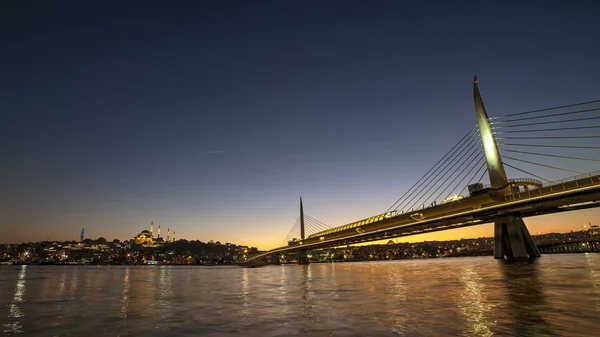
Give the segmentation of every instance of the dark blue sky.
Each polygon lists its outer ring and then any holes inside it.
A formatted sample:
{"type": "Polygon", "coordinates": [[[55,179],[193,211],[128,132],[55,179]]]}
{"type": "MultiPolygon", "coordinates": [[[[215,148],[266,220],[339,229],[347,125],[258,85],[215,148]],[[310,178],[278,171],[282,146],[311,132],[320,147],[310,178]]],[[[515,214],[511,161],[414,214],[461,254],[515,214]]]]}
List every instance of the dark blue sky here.
{"type": "MultiPolygon", "coordinates": [[[[116,1],[3,1],[0,5],[1,72],[0,93],[0,175],[0,242],[51,239],[75,239],[83,226],[91,237],[131,238],[153,221],[187,239],[220,240],[269,248],[281,242],[297,218],[297,197],[303,194],[308,214],[333,226],[356,220],[384,211],[476,123],[472,95],[472,75],[476,71],[481,79],[480,88],[490,116],[595,99],[600,97],[600,24],[597,16],[600,6],[593,1],[468,2],[344,1],[162,1],[124,4],[116,1]]],[[[598,212],[585,211],[560,219],[598,217],[598,212]]]]}

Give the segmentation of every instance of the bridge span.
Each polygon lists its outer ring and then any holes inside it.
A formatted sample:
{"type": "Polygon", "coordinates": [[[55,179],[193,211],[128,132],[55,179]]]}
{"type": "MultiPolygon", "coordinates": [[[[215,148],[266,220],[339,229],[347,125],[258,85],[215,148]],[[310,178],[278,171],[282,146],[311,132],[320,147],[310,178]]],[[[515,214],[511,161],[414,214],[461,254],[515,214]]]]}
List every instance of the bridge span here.
{"type": "Polygon", "coordinates": [[[295,252],[306,249],[318,249],[420,234],[493,222],[498,218],[508,215],[518,216],[522,218],[547,214],[591,208],[600,206],[600,172],[586,176],[575,177],[536,189],[511,193],[498,202],[487,193],[468,197],[445,204],[430,207],[403,214],[382,214],[354,223],[334,228],[328,233],[318,233],[311,235],[303,240],[296,240],[286,245],[252,257],[251,259],[261,258],[269,255],[295,252]]]}
{"type": "MultiPolygon", "coordinates": [[[[248,261],[259,259],[272,255],[297,252],[299,264],[308,263],[307,252],[310,250],[347,245],[470,226],[494,222],[494,258],[503,258],[509,260],[540,257],[540,253],[534,243],[522,218],[534,216],[591,208],[600,206],[600,171],[578,175],[556,181],[543,181],[529,178],[508,179],[497,143],[496,134],[485,109],[478,87],[478,81],[475,77],[473,90],[476,114],[478,121],[479,146],[483,148],[485,162],[482,166],[487,166],[490,185],[484,186],[480,183],[469,185],[469,195],[465,197],[456,195],[438,204],[435,198],[428,206],[424,203],[416,208],[412,207],[405,211],[389,211],[345,225],[321,230],[305,236],[304,209],[300,199],[300,238],[288,241],[286,245],[255,256],[250,257],[248,261]]],[[[600,160],[552,154],[547,154],[548,157],[586,160],[596,162],[600,160]]],[[[550,165],[538,164],[529,160],[518,161],[570,172],[579,172],[550,165]]],[[[539,145],[545,147],[591,149],[600,149],[593,146],[561,146],[539,145]]],[[[600,108],[548,115],[551,117],[574,114],[600,110],[600,108]]],[[[505,152],[544,155],[539,153],[527,152],[516,149],[509,149],[505,152]]],[[[546,117],[538,116],[512,119],[507,121],[519,121],[546,117]]],[[[567,106],[526,112],[522,114],[580,105],[585,103],[580,103],[567,106]]],[[[538,178],[541,177],[508,164],[505,165],[538,178]]],[[[599,136],[556,137],[559,138],[600,138],[599,136]]],[[[552,131],[561,129],[536,129],[529,132],[552,131]]],[[[538,123],[545,124],[565,122],[555,120],[538,123]]],[[[511,139],[524,139],[536,137],[514,137],[511,139]]],[[[506,144],[509,145],[534,146],[530,144],[506,144]]],[[[519,124],[514,126],[518,127],[533,124],[519,124]]],[[[462,168],[460,163],[453,172],[462,168]]],[[[475,145],[471,153],[477,150],[475,145]]],[[[459,174],[451,180],[457,180],[459,174]]],[[[427,193],[433,188],[429,186],[427,193]]],[[[589,120],[594,118],[577,119],[589,120]]],[[[436,175],[437,168],[432,174],[436,175]]]]}

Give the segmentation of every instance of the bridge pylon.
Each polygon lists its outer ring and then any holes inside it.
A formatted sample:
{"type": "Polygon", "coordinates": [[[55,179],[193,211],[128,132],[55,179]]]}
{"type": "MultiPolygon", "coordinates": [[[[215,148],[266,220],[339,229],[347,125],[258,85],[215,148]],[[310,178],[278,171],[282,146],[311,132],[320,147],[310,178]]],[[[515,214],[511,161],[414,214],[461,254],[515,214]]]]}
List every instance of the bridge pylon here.
{"type": "MultiPolygon", "coordinates": [[[[540,257],[539,251],[535,245],[527,228],[521,217],[513,215],[506,215],[501,217],[496,218],[494,222],[494,257],[497,259],[506,259],[510,261],[515,259],[532,258],[540,257]]],[[[488,193],[493,199],[503,200],[505,196],[512,194],[512,187],[509,182],[503,164],[492,130],[486,110],[478,88],[478,80],[476,76],[474,79],[474,103],[485,155],[491,187],[488,193]]]]}
{"type": "MultiPolygon", "coordinates": [[[[302,243],[305,239],[305,229],[304,216],[302,199],[300,196],[300,231],[301,229],[300,237],[302,243]]],[[[306,250],[307,249],[302,249],[298,251],[297,260],[299,265],[304,265],[309,264],[308,254],[306,250]]]]}

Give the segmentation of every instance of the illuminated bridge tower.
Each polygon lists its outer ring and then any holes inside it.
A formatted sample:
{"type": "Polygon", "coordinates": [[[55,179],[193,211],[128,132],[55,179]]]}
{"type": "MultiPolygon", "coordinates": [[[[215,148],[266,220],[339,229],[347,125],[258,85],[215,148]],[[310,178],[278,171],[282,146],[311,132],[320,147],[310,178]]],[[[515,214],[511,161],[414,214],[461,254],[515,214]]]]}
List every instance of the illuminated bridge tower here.
{"type": "MultiPolygon", "coordinates": [[[[302,200],[300,197],[300,239],[302,243],[305,239],[305,228],[304,217],[302,200]]],[[[307,251],[304,249],[298,251],[298,257],[297,255],[298,264],[302,265],[307,264],[309,264],[309,261],[307,251]]]]}
{"type": "MultiPolygon", "coordinates": [[[[494,257],[498,259],[506,258],[508,260],[539,257],[540,255],[522,218],[516,215],[507,214],[496,218],[494,224],[494,257]]],[[[474,79],[474,103],[484,150],[491,185],[490,192],[490,197],[500,200],[504,200],[504,197],[511,194],[511,186],[509,182],[503,165],[483,102],[478,87],[478,80],[476,76],[474,79]]]]}

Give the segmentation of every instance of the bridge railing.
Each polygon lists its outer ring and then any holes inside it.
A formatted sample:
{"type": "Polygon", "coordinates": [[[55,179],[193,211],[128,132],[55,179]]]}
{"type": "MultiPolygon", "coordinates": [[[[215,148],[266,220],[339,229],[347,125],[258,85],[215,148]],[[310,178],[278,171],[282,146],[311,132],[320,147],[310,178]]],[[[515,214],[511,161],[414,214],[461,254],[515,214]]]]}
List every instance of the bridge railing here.
{"type": "Polygon", "coordinates": [[[515,178],[513,179],[508,179],[508,183],[510,184],[519,183],[523,184],[527,184],[530,186],[538,186],[538,185],[542,186],[543,184],[543,182],[542,181],[530,178],[515,178]]]}
{"type": "Polygon", "coordinates": [[[524,190],[512,191],[512,194],[506,197],[506,201],[516,200],[528,197],[557,192],[595,184],[600,183],[600,171],[593,172],[569,177],[558,180],[548,181],[539,186],[531,186],[524,190]]]}
{"type": "Polygon", "coordinates": [[[551,181],[544,183],[543,186],[546,186],[557,185],[572,181],[583,180],[588,178],[592,179],[591,181],[593,182],[593,178],[596,177],[600,176],[600,171],[595,171],[589,173],[573,176],[565,178],[559,180],[551,181]]]}

